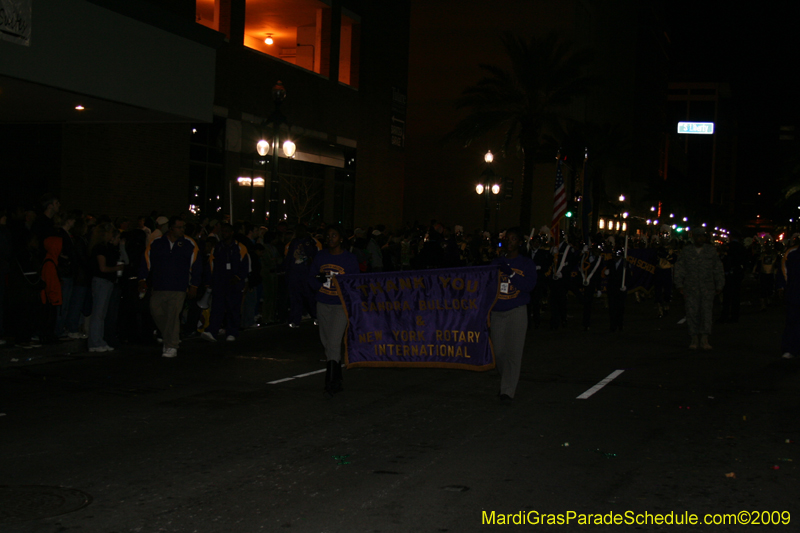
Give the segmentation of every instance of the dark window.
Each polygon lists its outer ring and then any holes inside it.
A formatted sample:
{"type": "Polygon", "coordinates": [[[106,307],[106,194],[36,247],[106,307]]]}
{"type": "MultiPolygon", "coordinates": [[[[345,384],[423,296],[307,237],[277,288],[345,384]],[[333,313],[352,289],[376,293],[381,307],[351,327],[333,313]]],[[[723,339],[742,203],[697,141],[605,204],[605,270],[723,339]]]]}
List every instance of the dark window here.
{"type": "Polygon", "coordinates": [[[192,130],[190,149],[190,173],[188,197],[189,210],[199,219],[207,218],[216,218],[221,216],[225,192],[223,170],[225,119],[221,117],[215,117],[212,123],[195,124],[191,126],[192,130]]]}

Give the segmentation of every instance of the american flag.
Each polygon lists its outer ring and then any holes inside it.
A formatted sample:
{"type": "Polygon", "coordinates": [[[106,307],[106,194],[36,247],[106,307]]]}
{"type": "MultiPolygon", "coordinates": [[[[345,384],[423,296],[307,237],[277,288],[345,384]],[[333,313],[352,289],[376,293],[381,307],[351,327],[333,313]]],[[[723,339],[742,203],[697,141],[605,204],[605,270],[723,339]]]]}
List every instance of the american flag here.
{"type": "Polygon", "coordinates": [[[555,241],[558,242],[558,237],[559,233],[558,228],[560,220],[566,211],[567,201],[563,176],[561,168],[562,161],[559,154],[558,160],[555,184],[554,201],[553,213],[552,217],[551,228],[555,241]]]}

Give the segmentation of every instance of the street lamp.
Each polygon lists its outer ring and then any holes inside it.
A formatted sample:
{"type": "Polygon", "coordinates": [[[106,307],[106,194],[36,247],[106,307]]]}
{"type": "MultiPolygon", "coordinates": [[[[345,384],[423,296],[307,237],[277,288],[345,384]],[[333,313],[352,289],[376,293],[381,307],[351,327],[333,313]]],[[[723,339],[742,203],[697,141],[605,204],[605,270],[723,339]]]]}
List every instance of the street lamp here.
{"type": "MultiPolygon", "coordinates": [[[[286,118],[281,111],[281,106],[286,97],[286,91],[280,80],[272,89],[272,96],[275,107],[271,115],[262,125],[262,132],[268,124],[272,124],[272,167],[270,184],[269,205],[269,230],[274,232],[277,222],[281,219],[280,186],[278,171],[279,156],[277,148],[280,144],[280,127],[284,124],[288,125],[286,118]]],[[[285,157],[291,158],[295,155],[296,146],[292,141],[287,139],[282,146],[285,157]]],[[[270,143],[262,138],[257,142],[256,147],[258,154],[263,157],[269,153],[270,143]]]]}
{"type": "MultiPolygon", "coordinates": [[[[484,196],[484,231],[487,231],[490,218],[490,194],[497,196],[500,192],[500,186],[496,181],[495,175],[492,166],[494,156],[489,149],[484,156],[486,167],[481,174],[481,182],[475,188],[477,194],[484,196]]],[[[498,203],[498,212],[499,210],[499,201],[498,203]]]]}

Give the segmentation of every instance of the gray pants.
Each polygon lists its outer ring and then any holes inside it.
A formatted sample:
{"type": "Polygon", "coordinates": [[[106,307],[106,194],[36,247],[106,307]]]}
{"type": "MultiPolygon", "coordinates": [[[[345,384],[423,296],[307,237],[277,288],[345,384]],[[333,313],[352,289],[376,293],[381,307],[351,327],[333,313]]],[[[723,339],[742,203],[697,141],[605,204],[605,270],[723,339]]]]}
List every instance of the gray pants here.
{"type": "Polygon", "coordinates": [[[714,289],[694,289],[684,288],[685,308],[688,329],[691,336],[702,335],[710,335],[712,327],[713,307],[715,293],[714,289]]]}
{"type": "Polygon", "coordinates": [[[496,365],[501,377],[500,393],[513,398],[519,380],[523,351],[527,329],[527,306],[523,305],[507,311],[491,312],[491,339],[493,343],[496,365]]]}
{"type": "Polygon", "coordinates": [[[320,339],[324,347],[327,360],[331,361],[341,362],[341,344],[348,322],[347,317],[344,310],[340,304],[324,304],[317,301],[317,318],[319,327],[320,339]]]}
{"type": "Polygon", "coordinates": [[[180,343],[180,316],[186,295],[186,292],[180,291],[153,291],[151,296],[150,305],[151,316],[162,335],[164,347],[177,349],[180,343]]]}

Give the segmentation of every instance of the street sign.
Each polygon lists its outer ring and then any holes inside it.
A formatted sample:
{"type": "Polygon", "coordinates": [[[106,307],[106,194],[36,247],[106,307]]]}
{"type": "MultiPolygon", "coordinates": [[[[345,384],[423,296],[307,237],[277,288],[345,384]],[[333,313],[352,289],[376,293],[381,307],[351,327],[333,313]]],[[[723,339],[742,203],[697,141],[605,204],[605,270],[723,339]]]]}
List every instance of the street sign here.
{"type": "Polygon", "coordinates": [[[714,134],[714,122],[679,122],[678,124],[677,133],[682,134],[714,134]]]}

